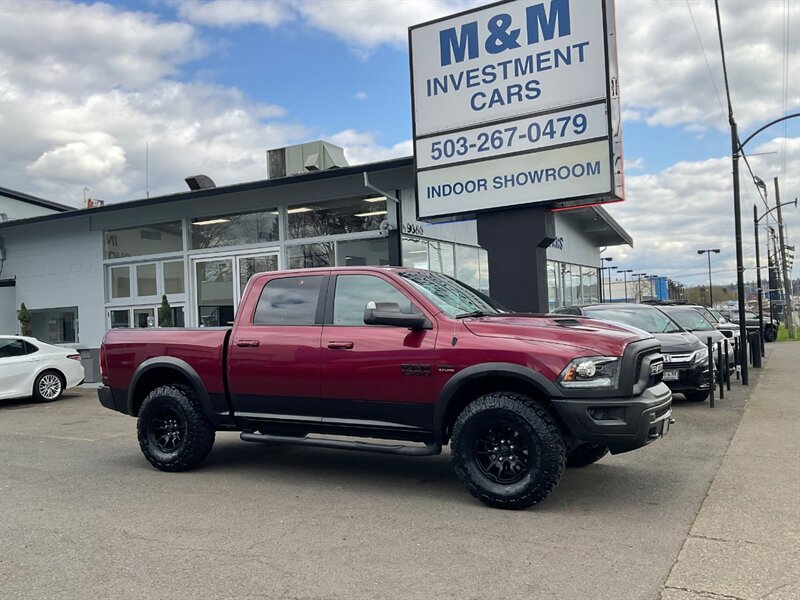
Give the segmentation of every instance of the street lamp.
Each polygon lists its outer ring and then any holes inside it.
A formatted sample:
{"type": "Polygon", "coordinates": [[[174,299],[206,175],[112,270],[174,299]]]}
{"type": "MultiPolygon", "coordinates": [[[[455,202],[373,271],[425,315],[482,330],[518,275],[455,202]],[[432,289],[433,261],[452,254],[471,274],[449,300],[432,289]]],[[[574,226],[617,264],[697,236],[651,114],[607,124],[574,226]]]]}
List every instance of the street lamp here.
{"type": "Polygon", "coordinates": [[[624,282],[624,302],[626,303],[628,302],[627,289],[627,273],[631,273],[634,271],[631,269],[627,269],[623,270],[618,270],[618,274],[621,273],[623,274],[624,282]]]}
{"type": "Polygon", "coordinates": [[[611,270],[616,270],[619,268],[616,266],[609,266],[605,267],[608,271],[608,288],[609,290],[608,301],[611,302],[613,301],[612,286],[612,275],[611,270]]]}
{"type": "Polygon", "coordinates": [[[716,254],[720,253],[720,249],[704,249],[700,250],[697,250],[698,255],[707,254],[708,260],[709,289],[709,307],[713,307],[713,296],[711,274],[711,268],[710,257],[712,252],[716,254]]]}
{"type": "Polygon", "coordinates": [[[600,302],[603,302],[604,291],[603,284],[603,276],[604,278],[603,271],[607,268],[603,266],[603,261],[609,262],[613,261],[613,257],[601,257],[600,278],[600,283],[599,287],[600,295],[600,302]]]}
{"type": "Polygon", "coordinates": [[[641,303],[641,278],[646,276],[646,273],[634,273],[630,276],[637,277],[637,282],[636,291],[634,295],[634,300],[641,303]],[[636,299],[638,294],[638,300],[636,299]]]}

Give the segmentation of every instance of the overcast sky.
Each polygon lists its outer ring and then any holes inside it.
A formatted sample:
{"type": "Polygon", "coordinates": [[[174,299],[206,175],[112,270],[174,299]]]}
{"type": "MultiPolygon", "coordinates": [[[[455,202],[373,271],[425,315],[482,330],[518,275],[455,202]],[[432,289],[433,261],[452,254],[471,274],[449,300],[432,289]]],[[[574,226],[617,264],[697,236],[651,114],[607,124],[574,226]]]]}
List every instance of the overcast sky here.
{"type": "MultiPolygon", "coordinates": [[[[343,146],[351,164],[412,155],[407,26],[487,3],[464,0],[142,0],[99,3],[40,0],[0,1],[0,185],[78,207],[84,194],[110,202],[142,198],[146,194],[145,146],[150,143],[149,184],[151,196],[185,190],[184,176],[204,172],[221,185],[266,178],[265,150],[321,138],[343,146]]],[[[706,262],[695,250],[720,247],[723,254],[714,257],[715,284],[735,281],[735,266],[730,141],[713,1],[617,0],[627,200],[608,209],[633,236],[635,248],[610,248],[607,253],[619,267],[666,275],[692,285],[706,280],[706,262]]],[[[722,18],[734,110],[742,138],[769,121],[800,110],[800,2],[796,0],[722,0],[722,18]]],[[[767,130],[746,146],[754,173],[768,183],[770,206],[774,201],[773,177],[778,177],[783,201],[800,196],[800,118],[767,130]]],[[[753,268],[752,204],[765,209],[744,163],[741,164],[745,267],[753,268]]],[[[799,244],[800,211],[790,206],[784,210],[789,244],[799,244]]]]}

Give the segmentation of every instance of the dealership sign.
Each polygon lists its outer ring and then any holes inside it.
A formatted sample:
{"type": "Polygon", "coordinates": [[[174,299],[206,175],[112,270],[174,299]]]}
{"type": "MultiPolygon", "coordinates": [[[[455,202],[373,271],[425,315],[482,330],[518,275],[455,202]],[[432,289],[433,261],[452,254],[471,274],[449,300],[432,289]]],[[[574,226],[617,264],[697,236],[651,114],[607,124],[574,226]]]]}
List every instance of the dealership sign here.
{"type": "Polygon", "coordinates": [[[620,118],[613,0],[509,0],[409,28],[418,215],[422,219],[440,219],[506,207],[546,203],[562,207],[623,200],[620,118]]]}

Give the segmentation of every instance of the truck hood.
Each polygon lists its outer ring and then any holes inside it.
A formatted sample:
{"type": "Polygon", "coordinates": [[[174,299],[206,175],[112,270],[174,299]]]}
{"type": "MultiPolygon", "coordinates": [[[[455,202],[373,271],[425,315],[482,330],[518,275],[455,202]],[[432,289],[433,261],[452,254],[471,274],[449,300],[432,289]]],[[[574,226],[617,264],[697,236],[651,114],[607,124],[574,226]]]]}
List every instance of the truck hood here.
{"type": "Polygon", "coordinates": [[[645,332],[611,323],[582,317],[524,314],[512,315],[497,315],[464,319],[464,325],[474,335],[484,337],[509,338],[559,344],[579,348],[591,354],[607,356],[621,356],[628,343],[652,337],[645,332]]]}

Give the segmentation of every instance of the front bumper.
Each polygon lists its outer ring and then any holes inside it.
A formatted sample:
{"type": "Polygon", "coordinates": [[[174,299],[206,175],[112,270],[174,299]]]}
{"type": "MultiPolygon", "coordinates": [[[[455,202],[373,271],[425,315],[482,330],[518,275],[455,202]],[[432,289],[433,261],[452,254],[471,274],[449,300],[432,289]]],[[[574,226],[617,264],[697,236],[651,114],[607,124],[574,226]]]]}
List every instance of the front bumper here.
{"type": "Polygon", "coordinates": [[[608,446],[613,455],[639,448],[663,436],[668,431],[672,413],[672,392],[663,382],[645,389],[640,395],[622,399],[571,399],[561,398],[552,400],[552,404],[565,424],[580,441],[604,445],[608,446]]]}
{"type": "Polygon", "coordinates": [[[664,365],[665,376],[664,383],[674,392],[683,393],[681,392],[705,391],[709,390],[709,370],[707,361],[687,366],[677,366],[666,364],[664,365]],[[666,371],[676,371],[678,379],[674,380],[666,380],[666,371]]]}

